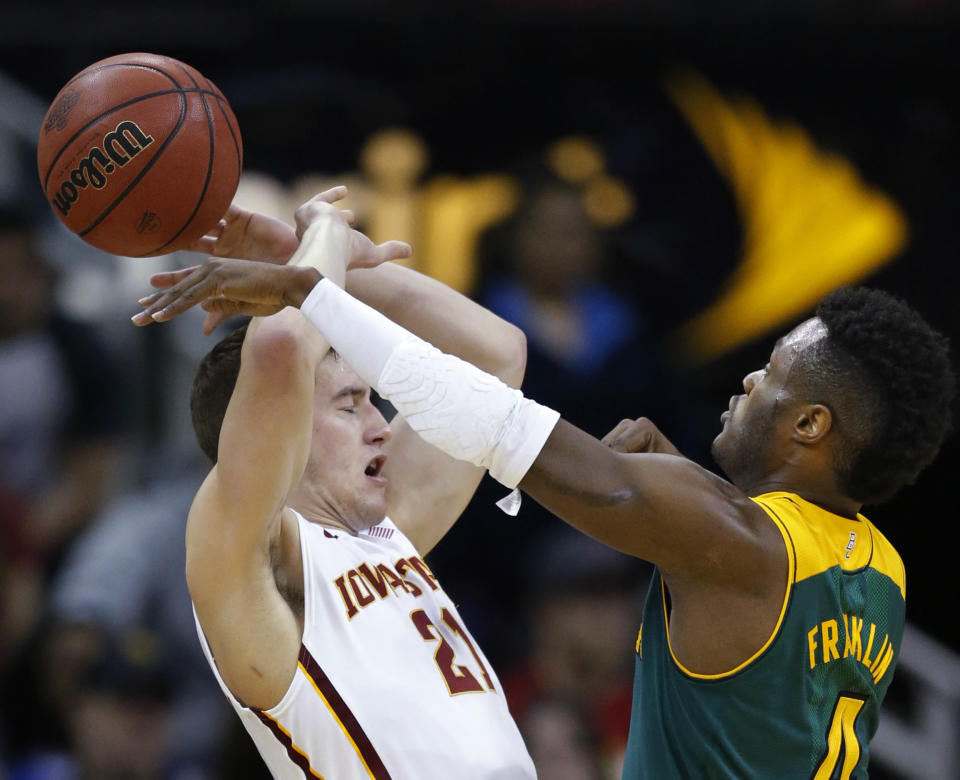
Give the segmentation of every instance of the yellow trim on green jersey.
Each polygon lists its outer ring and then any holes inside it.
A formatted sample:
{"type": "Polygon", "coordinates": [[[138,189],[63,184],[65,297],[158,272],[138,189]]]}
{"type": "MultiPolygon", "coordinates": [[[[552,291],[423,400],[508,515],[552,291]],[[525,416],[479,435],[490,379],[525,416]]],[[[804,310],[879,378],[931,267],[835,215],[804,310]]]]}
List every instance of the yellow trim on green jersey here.
{"type": "Polygon", "coordinates": [[[782,535],[788,556],[788,576],[780,612],[776,623],[769,637],[758,650],[747,659],[730,671],[712,674],[696,673],[686,668],[679,660],[673,650],[670,635],[668,609],[666,602],[666,586],[661,579],[661,584],[664,612],[665,633],[670,654],[677,667],[686,675],[692,678],[703,680],[716,680],[731,676],[739,672],[761,657],[778,635],[789,605],[793,583],[797,581],[796,572],[796,560],[793,543],[786,527],[773,511],[763,506],[773,520],[782,535]]]}
{"type": "Polygon", "coordinates": [[[872,533],[874,541],[874,554],[870,566],[881,573],[886,575],[898,585],[901,595],[905,599],[905,568],[901,557],[894,547],[874,525],[870,523],[872,533]]]}
{"type": "Polygon", "coordinates": [[[713,680],[728,677],[742,670],[763,655],[780,631],[794,584],[837,567],[850,573],[869,567],[888,577],[899,587],[901,594],[905,600],[905,572],[901,558],[891,544],[867,518],[859,513],[855,519],[836,515],[790,492],[780,491],[751,498],[771,517],[783,537],[788,557],[788,580],[779,616],[770,636],[754,654],[730,671],[713,674],[703,674],[690,671],[679,660],[673,650],[670,635],[665,583],[661,583],[667,643],[674,662],[683,673],[694,679],[713,680]]]}
{"type": "Polygon", "coordinates": [[[905,614],[902,565],[886,540],[862,517],[838,518],[791,493],[775,493],[754,499],[772,523],[777,527],[787,549],[789,568],[767,593],[774,600],[783,587],[786,606],[769,641],[742,664],[734,658],[725,674],[692,674],[678,662],[669,641],[669,589],[663,586],[663,573],[655,567],[643,613],[641,651],[634,659],[636,674],[629,736],[623,763],[623,778],[744,778],[866,777],[870,742],[879,724],[880,706],[888,690],[902,645],[905,614]]]}
{"type": "Polygon", "coordinates": [[[861,514],[854,518],[843,517],[832,513],[790,492],[772,492],[751,499],[772,515],[774,511],[785,526],[794,546],[796,557],[796,583],[836,567],[848,572],[856,571],[868,566],[888,577],[896,583],[905,599],[905,570],[900,556],[889,542],[869,520],[861,514]]]}

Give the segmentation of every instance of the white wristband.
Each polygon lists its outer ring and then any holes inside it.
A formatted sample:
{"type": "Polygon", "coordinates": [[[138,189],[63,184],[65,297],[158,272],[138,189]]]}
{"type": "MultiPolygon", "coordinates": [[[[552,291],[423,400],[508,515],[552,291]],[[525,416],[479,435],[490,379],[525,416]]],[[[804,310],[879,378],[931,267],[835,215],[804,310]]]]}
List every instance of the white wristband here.
{"type": "Polygon", "coordinates": [[[530,468],[559,419],[559,413],[523,397],[522,393],[460,358],[443,353],[344,291],[325,278],[310,293],[301,306],[301,310],[361,378],[392,403],[412,428],[425,440],[453,457],[488,468],[492,477],[513,489],[530,468]]]}

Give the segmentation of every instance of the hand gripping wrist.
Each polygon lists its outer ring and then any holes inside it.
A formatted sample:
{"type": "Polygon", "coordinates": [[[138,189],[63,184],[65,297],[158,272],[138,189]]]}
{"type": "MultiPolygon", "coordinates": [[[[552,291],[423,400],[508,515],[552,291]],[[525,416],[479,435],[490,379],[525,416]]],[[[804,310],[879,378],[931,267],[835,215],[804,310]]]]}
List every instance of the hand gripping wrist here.
{"type": "Polygon", "coordinates": [[[320,281],[300,308],[358,374],[394,405],[420,437],[452,456],[488,468],[493,477],[508,487],[515,487],[535,460],[559,418],[558,413],[523,397],[520,391],[509,387],[497,378],[452,355],[445,354],[351,296],[327,280],[320,281]]]}

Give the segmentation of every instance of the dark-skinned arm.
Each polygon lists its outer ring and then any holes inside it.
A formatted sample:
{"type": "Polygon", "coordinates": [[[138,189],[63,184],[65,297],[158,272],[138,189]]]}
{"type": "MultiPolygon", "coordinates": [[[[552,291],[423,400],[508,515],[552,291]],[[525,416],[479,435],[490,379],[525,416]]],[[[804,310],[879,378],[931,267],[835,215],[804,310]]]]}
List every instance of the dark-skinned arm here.
{"type": "MultiPolygon", "coordinates": [[[[522,489],[572,526],[614,548],[649,561],[678,576],[749,585],[751,581],[772,581],[782,573],[783,541],[763,511],[734,486],[683,457],[672,454],[621,454],[562,420],[554,428],[520,483],[522,489]]],[[[209,269],[209,277],[201,270],[194,280],[185,280],[167,292],[173,303],[157,319],[167,319],[208,296],[226,296],[240,311],[247,301],[259,306],[270,300],[300,306],[305,294],[295,278],[285,279],[281,269],[258,263],[228,263],[209,269]]]]}
{"type": "Polygon", "coordinates": [[[619,453],[561,418],[519,487],[570,525],[597,540],[620,551],[650,561],[669,573],[683,577],[735,584],[745,577],[757,578],[756,566],[767,557],[764,551],[778,539],[770,534],[778,533],[763,511],[736,487],[689,460],[672,454],[650,453],[619,453]]]}

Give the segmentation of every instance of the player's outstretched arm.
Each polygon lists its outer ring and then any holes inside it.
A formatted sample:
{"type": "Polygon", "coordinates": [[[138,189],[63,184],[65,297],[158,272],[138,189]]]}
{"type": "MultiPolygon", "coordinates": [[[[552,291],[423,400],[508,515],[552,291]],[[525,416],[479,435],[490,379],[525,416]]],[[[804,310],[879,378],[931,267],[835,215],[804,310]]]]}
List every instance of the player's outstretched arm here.
{"type": "MultiPolygon", "coordinates": [[[[306,462],[310,441],[309,425],[303,424],[312,418],[314,370],[329,348],[327,341],[294,310],[285,308],[274,316],[255,318],[249,325],[243,347],[240,372],[221,429],[218,461],[214,471],[218,480],[225,487],[223,500],[236,501],[239,511],[262,517],[271,517],[300,478],[306,462]]],[[[327,216],[311,220],[295,256],[310,255],[318,259],[318,269],[267,266],[284,274],[284,279],[308,276],[315,280],[320,278],[319,268],[323,270],[327,279],[343,284],[349,252],[350,228],[334,207],[321,198],[315,206],[327,216]]]]}
{"type": "Polygon", "coordinates": [[[670,574],[689,579],[749,587],[780,575],[779,554],[784,547],[778,531],[756,505],[735,486],[671,450],[631,453],[618,452],[561,419],[520,483],[521,488],[570,525],[611,547],[654,563],[670,574]],[[763,571],[768,562],[771,571],[763,571]]]}
{"type": "MultiPolygon", "coordinates": [[[[198,492],[190,513],[187,530],[187,580],[197,613],[223,679],[238,698],[251,706],[268,707],[280,700],[296,669],[299,634],[295,617],[275,586],[270,562],[272,549],[282,544],[282,514],[288,492],[301,478],[309,453],[316,367],[330,346],[296,309],[286,309],[273,316],[252,320],[242,347],[240,372],[221,427],[217,463],[198,492]]],[[[349,228],[344,221],[318,220],[303,237],[301,248],[322,250],[330,277],[343,279],[349,244],[349,228]]]]}

